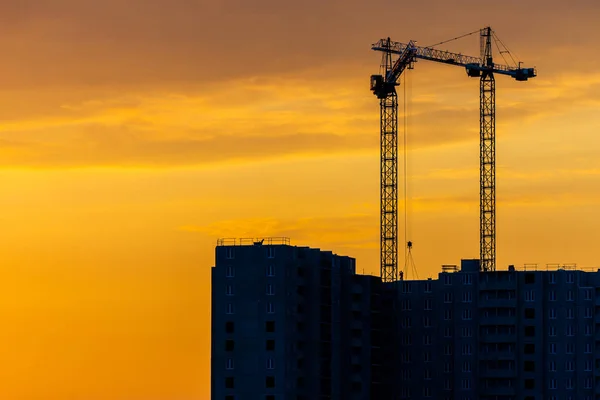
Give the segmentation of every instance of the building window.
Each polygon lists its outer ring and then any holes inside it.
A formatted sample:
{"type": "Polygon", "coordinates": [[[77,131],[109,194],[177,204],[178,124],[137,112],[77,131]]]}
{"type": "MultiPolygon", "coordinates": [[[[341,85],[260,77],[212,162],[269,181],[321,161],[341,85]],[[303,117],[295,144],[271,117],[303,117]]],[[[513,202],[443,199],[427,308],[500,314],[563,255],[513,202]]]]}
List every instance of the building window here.
{"type": "Polygon", "coordinates": [[[275,258],[275,248],[271,246],[270,246],[268,247],[267,248],[267,258],[271,259],[275,258]]]}
{"type": "Polygon", "coordinates": [[[429,282],[425,282],[425,286],[424,291],[426,293],[431,293],[432,289],[431,288],[431,282],[427,281],[429,282]]]}
{"type": "Polygon", "coordinates": [[[235,385],[234,384],[234,377],[226,377],[225,380],[225,387],[228,389],[233,389],[235,385]]]}
{"type": "Polygon", "coordinates": [[[403,336],[403,342],[402,340],[403,345],[408,346],[412,345],[412,336],[410,334],[406,334],[404,335],[403,336]]]}
{"type": "Polygon", "coordinates": [[[444,278],[444,285],[452,285],[452,276],[450,274],[446,273],[447,274],[443,274],[444,278]]]}
{"type": "Polygon", "coordinates": [[[592,378],[590,377],[586,377],[584,381],[584,388],[587,389],[591,389],[592,387],[592,378]]]}
{"type": "Polygon", "coordinates": [[[266,287],[266,294],[269,295],[274,295],[274,286],[271,284],[267,284],[266,287]]]}
{"type": "Polygon", "coordinates": [[[402,379],[405,380],[411,380],[412,378],[412,370],[410,369],[402,369],[401,375],[402,373],[402,379]]]}
{"type": "Polygon", "coordinates": [[[565,387],[567,390],[571,390],[573,389],[573,385],[572,378],[567,378],[565,382],[565,387]]]}
{"type": "Polygon", "coordinates": [[[463,363],[463,367],[462,372],[471,372],[471,363],[468,361],[464,361],[463,363]]]}
{"type": "Polygon", "coordinates": [[[574,352],[574,344],[572,343],[567,343],[566,346],[566,351],[564,351],[568,354],[573,354],[574,352]]]}
{"type": "Polygon", "coordinates": [[[584,318],[592,318],[593,316],[592,308],[590,307],[586,307],[584,313],[584,318]]]}
{"type": "Polygon", "coordinates": [[[555,284],[556,282],[556,274],[555,272],[551,272],[549,275],[549,283],[551,284],[555,284]]]}
{"type": "Polygon", "coordinates": [[[548,336],[552,337],[556,336],[556,327],[554,326],[549,326],[548,331],[548,336]]]}
{"type": "Polygon", "coordinates": [[[444,303],[452,303],[452,293],[448,292],[444,293],[444,303]]]}
{"type": "Polygon", "coordinates": [[[271,333],[275,332],[275,321],[266,321],[265,324],[265,328],[266,332],[271,333]]]}
{"type": "Polygon", "coordinates": [[[423,338],[423,345],[431,345],[431,337],[428,335],[424,335],[423,338]]]}
{"type": "Polygon", "coordinates": [[[452,336],[452,328],[450,327],[445,327],[444,332],[444,337],[447,338],[451,338],[452,336]]]}
{"type": "Polygon", "coordinates": [[[450,309],[446,309],[444,312],[444,320],[452,320],[452,310],[450,309]]]}
{"type": "Polygon", "coordinates": [[[272,370],[275,368],[275,364],[274,359],[270,358],[268,358],[266,363],[266,367],[267,369],[272,370]]]}
{"type": "Polygon", "coordinates": [[[431,380],[432,378],[431,370],[429,369],[425,369],[424,372],[424,379],[427,380],[431,380]]]}
{"type": "Polygon", "coordinates": [[[403,320],[402,324],[403,328],[411,328],[412,326],[412,321],[410,317],[405,317],[403,320]]]}
{"type": "Polygon", "coordinates": [[[549,319],[556,319],[557,317],[556,309],[552,308],[550,308],[549,311],[549,319]]]}
{"type": "Polygon", "coordinates": [[[554,290],[550,290],[548,294],[548,300],[551,301],[556,301],[556,292],[554,290]]]}
{"type": "Polygon", "coordinates": [[[472,349],[471,344],[464,344],[462,350],[462,354],[465,355],[471,355],[472,353],[472,349]]]}
{"type": "MultiPolygon", "coordinates": [[[[446,362],[444,365],[444,373],[452,373],[452,364],[450,362],[446,362]]],[[[448,388],[447,390],[449,390],[448,388]]]]}
{"type": "Polygon", "coordinates": [[[471,388],[471,380],[469,379],[462,379],[462,389],[465,390],[470,390],[471,388]]]}
{"type": "Polygon", "coordinates": [[[425,305],[424,309],[427,310],[432,310],[432,300],[430,299],[426,299],[425,301],[425,305]]]}
{"type": "Polygon", "coordinates": [[[274,277],[275,275],[275,269],[273,265],[268,265],[266,269],[266,276],[270,277],[274,277]]]}
{"type": "Polygon", "coordinates": [[[584,292],[585,300],[592,300],[592,290],[588,289],[585,289],[584,292]]]}
{"type": "Polygon", "coordinates": [[[556,372],[556,362],[554,361],[550,361],[549,364],[549,371],[552,372],[556,372]]]}
{"type": "Polygon", "coordinates": [[[472,318],[472,313],[470,309],[464,309],[462,313],[462,319],[465,320],[471,320],[472,318]]]}
{"type": "Polygon", "coordinates": [[[527,337],[531,337],[535,336],[535,326],[526,326],[525,329],[525,336],[527,337]]]}
{"type": "Polygon", "coordinates": [[[465,303],[471,303],[472,301],[472,292],[466,291],[468,292],[463,292],[463,296],[462,301],[465,303]]]}
{"type": "Polygon", "coordinates": [[[593,364],[592,360],[585,360],[585,365],[584,370],[587,372],[591,372],[592,370],[593,364]]]}
{"type": "Polygon", "coordinates": [[[229,296],[233,296],[234,294],[234,289],[233,285],[229,284],[227,284],[226,287],[226,295],[229,296]]]}
{"type": "Polygon", "coordinates": [[[550,343],[549,348],[549,353],[552,354],[556,354],[557,352],[557,344],[555,343],[550,343]]]}
{"type": "Polygon", "coordinates": [[[274,351],[275,349],[275,340],[269,339],[267,339],[265,345],[265,349],[268,351],[274,351]]]}
{"type": "Polygon", "coordinates": [[[227,303],[226,314],[234,314],[234,304],[232,303],[227,303]]]}
{"type": "Polygon", "coordinates": [[[225,351],[229,352],[233,351],[235,347],[235,343],[234,340],[231,340],[229,339],[225,341],[225,351]]]}
{"type": "Polygon", "coordinates": [[[525,291],[525,301],[528,302],[534,302],[535,300],[535,291],[533,290],[529,290],[525,291]]]}
{"type": "Polygon", "coordinates": [[[530,343],[526,343],[524,346],[524,354],[535,354],[535,344],[530,343]]]}
{"type": "Polygon", "coordinates": [[[426,387],[423,388],[423,397],[427,398],[431,397],[431,388],[426,386],[426,387]]]}
{"type": "Polygon", "coordinates": [[[275,395],[265,395],[265,400],[275,400],[275,395]]]}
{"type": "Polygon", "coordinates": [[[452,354],[452,346],[450,344],[446,344],[444,347],[444,355],[449,356],[453,355],[452,354]]]}
{"type": "Polygon", "coordinates": [[[226,259],[234,259],[234,248],[232,247],[227,247],[226,250],[226,259]]]}
{"type": "Polygon", "coordinates": [[[472,337],[472,331],[471,327],[463,327],[462,330],[462,337],[465,338],[472,337]]]}
{"type": "Polygon", "coordinates": [[[533,308],[526,308],[524,311],[525,318],[528,319],[534,319],[535,317],[535,309],[533,308]]]}
{"type": "Polygon", "coordinates": [[[572,308],[568,308],[567,311],[567,319],[574,319],[574,310],[572,308]]]}
{"type": "Polygon", "coordinates": [[[412,310],[411,302],[410,299],[404,299],[406,300],[402,300],[402,310],[404,311],[408,311],[412,310]]]}
{"type": "Polygon", "coordinates": [[[535,383],[534,379],[525,379],[525,381],[524,383],[525,389],[534,389],[535,387],[535,383]]]}
{"type": "Polygon", "coordinates": [[[275,386],[275,377],[273,376],[267,376],[265,380],[265,387],[268,388],[274,388],[275,386]]]}
{"type": "Polygon", "coordinates": [[[551,378],[549,382],[549,389],[553,390],[557,389],[557,380],[555,378],[551,378]]]}
{"type": "Polygon", "coordinates": [[[234,368],[234,360],[232,358],[228,358],[226,361],[226,369],[229,370],[233,370],[234,368]]]}
{"type": "Polygon", "coordinates": [[[229,278],[233,278],[235,276],[234,267],[232,266],[227,266],[226,269],[226,277],[229,278]]]}
{"type": "Polygon", "coordinates": [[[226,333],[234,333],[234,322],[230,321],[227,321],[225,324],[225,329],[226,333]]]}
{"type": "Polygon", "coordinates": [[[574,371],[574,362],[572,361],[566,361],[565,368],[565,369],[567,372],[571,372],[574,371]]]}
{"type": "Polygon", "coordinates": [[[568,290],[567,293],[566,300],[569,301],[573,301],[574,299],[573,292],[572,290],[568,290]]]}
{"type": "Polygon", "coordinates": [[[574,336],[574,327],[571,325],[567,325],[566,328],[566,336],[574,336]]]}
{"type": "Polygon", "coordinates": [[[566,283],[574,283],[574,274],[572,272],[568,272],[567,275],[566,279],[566,283]]]}
{"type": "Polygon", "coordinates": [[[472,274],[465,274],[463,277],[463,284],[466,285],[472,285],[472,274]]]}
{"type": "Polygon", "coordinates": [[[427,317],[423,317],[423,326],[426,328],[431,328],[431,318],[427,317]]]}
{"type": "Polygon", "coordinates": [[[234,395],[226,395],[225,398],[225,400],[236,400],[234,395]]]}
{"type": "Polygon", "coordinates": [[[431,362],[431,353],[430,351],[426,351],[422,354],[424,354],[424,362],[426,363],[431,362]]]}
{"type": "Polygon", "coordinates": [[[403,282],[402,285],[402,293],[404,294],[408,294],[412,293],[412,286],[410,282],[403,282]]]}
{"type": "Polygon", "coordinates": [[[592,335],[592,326],[590,325],[585,325],[585,335],[588,336],[592,335]]]}
{"type": "Polygon", "coordinates": [[[591,343],[585,343],[585,348],[584,353],[589,354],[593,353],[592,352],[592,347],[591,343]]]}
{"type": "Polygon", "coordinates": [[[275,313],[275,308],[273,303],[272,302],[268,302],[266,307],[266,311],[268,314],[272,314],[275,313]]]}

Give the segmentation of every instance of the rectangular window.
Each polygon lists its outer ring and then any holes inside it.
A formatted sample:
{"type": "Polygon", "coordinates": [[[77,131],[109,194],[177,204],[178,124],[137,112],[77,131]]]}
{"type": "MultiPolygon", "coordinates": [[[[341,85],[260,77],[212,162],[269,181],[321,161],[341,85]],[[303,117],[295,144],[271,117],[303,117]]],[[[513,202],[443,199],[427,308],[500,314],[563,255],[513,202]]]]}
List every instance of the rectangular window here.
{"type": "Polygon", "coordinates": [[[444,320],[452,320],[452,310],[450,309],[446,309],[444,312],[444,320]]]}
{"type": "Polygon", "coordinates": [[[566,336],[574,336],[574,327],[571,325],[567,325],[566,328],[566,336]]]}
{"type": "Polygon", "coordinates": [[[230,321],[227,321],[225,324],[225,329],[226,333],[234,333],[235,328],[234,327],[234,322],[230,321]]]}
{"type": "Polygon", "coordinates": [[[552,337],[556,336],[556,327],[554,326],[549,326],[548,331],[548,336],[552,337]]]}
{"type": "Polygon", "coordinates": [[[557,389],[557,380],[555,378],[551,378],[549,382],[549,389],[553,390],[557,389]]]}
{"type": "Polygon", "coordinates": [[[227,285],[226,286],[226,295],[229,296],[233,296],[234,294],[234,289],[233,285],[229,284],[227,285]]]}
{"type": "Polygon", "coordinates": [[[404,299],[406,300],[402,300],[402,310],[404,311],[408,311],[412,310],[411,302],[410,299],[404,299]]]}
{"type": "Polygon", "coordinates": [[[549,275],[549,283],[551,284],[555,284],[556,282],[556,274],[555,272],[551,272],[549,275]]]}
{"type": "Polygon", "coordinates": [[[234,377],[226,377],[225,380],[225,387],[228,389],[233,389],[235,386],[234,381],[234,377]]]}
{"type": "Polygon", "coordinates": [[[404,328],[411,328],[412,326],[412,321],[410,317],[405,317],[402,322],[403,329],[404,328]]]}
{"type": "Polygon", "coordinates": [[[566,279],[566,283],[574,283],[574,274],[572,272],[568,272],[567,275],[566,279]]]}
{"type": "Polygon", "coordinates": [[[426,351],[422,354],[424,354],[424,362],[426,363],[431,362],[431,352],[427,351],[426,351]]]}
{"type": "Polygon", "coordinates": [[[234,304],[232,303],[227,303],[226,312],[226,314],[234,314],[234,304]]]}
{"type": "Polygon", "coordinates": [[[588,336],[592,335],[592,326],[590,325],[585,325],[585,335],[588,336]]]}
{"type": "Polygon", "coordinates": [[[448,344],[447,343],[444,347],[444,355],[449,356],[453,355],[452,354],[452,346],[448,344]]]}
{"type": "Polygon", "coordinates": [[[586,377],[584,381],[584,388],[587,389],[591,389],[592,387],[592,378],[590,377],[586,377]]]}
{"type": "Polygon", "coordinates": [[[570,309],[567,309],[567,319],[574,319],[574,310],[572,308],[568,308],[570,309]]]}
{"type": "Polygon", "coordinates": [[[573,383],[572,378],[566,378],[565,384],[565,388],[568,390],[572,390],[573,388],[573,383]]]}
{"type": "Polygon", "coordinates": [[[471,320],[472,318],[472,313],[470,309],[465,309],[464,311],[463,309],[462,318],[464,320],[471,320]]]}
{"type": "Polygon", "coordinates": [[[425,283],[424,292],[427,293],[431,293],[432,289],[431,281],[430,283],[429,281],[425,283]]]}
{"type": "Polygon", "coordinates": [[[267,284],[266,287],[266,294],[269,295],[274,295],[274,286],[271,284],[267,284]]]}
{"type": "Polygon", "coordinates": [[[266,361],[266,368],[270,370],[273,370],[275,367],[275,363],[274,359],[270,358],[269,357],[266,361]]]}
{"type": "Polygon", "coordinates": [[[549,364],[549,371],[552,372],[556,372],[556,362],[554,361],[550,361],[549,364]]]}
{"type": "Polygon", "coordinates": [[[556,319],[557,317],[556,309],[552,308],[548,310],[549,312],[549,319],[556,319]]]}
{"type": "Polygon", "coordinates": [[[271,259],[275,258],[275,248],[271,246],[270,246],[268,247],[267,248],[267,258],[271,259]]]}
{"type": "Polygon", "coordinates": [[[548,294],[548,300],[551,301],[556,301],[556,292],[554,290],[550,290],[548,294]]]}
{"type": "Polygon", "coordinates": [[[427,380],[431,380],[432,378],[431,370],[429,369],[425,369],[424,372],[424,379],[427,380]]]}
{"type": "Polygon", "coordinates": [[[574,299],[573,292],[572,290],[568,290],[567,293],[566,300],[569,301],[573,301],[574,299]]]}
{"type": "Polygon", "coordinates": [[[535,326],[526,326],[525,329],[525,336],[527,337],[531,337],[535,336],[535,326]]]}
{"type": "Polygon", "coordinates": [[[549,346],[549,353],[552,354],[556,354],[557,352],[557,344],[555,343],[550,343],[549,346]]]}
{"type": "Polygon", "coordinates": [[[464,361],[463,363],[463,367],[462,372],[471,372],[471,363],[468,361],[464,361]]]}
{"type": "Polygon", "coordinates": [[[584,353],[589,354],[593,353],[592,352],[592,347],[591,343],[587,343],[586,342],[585,347],[584,353]]]}
{"type": "Polygon", "coordinates": [[[234,248],[232,247],[227,247],[226,250],[226,259],[234,259],[234,248]]]}
{"type": "Polygon", "coordinates": [[[525,301],[528,302],[534,302],[535,300],[535,291],[533,290],[529,290],[525,291],[525,301]]]}
{"type": "Polygon", "coordinates": [[[426,386],[426,387],[423,388],[423,397],[426,398],[427,398],[431,397],[431,388],[426,386]]]}
{"type": "Polygon", "coordinates": [[[447,391],[451,391],[452,389],[452,381],[449,379],[445,379],[444,384],[444,390],[447,391]]]}
{"type": "Polygon", "coordinates": [[[235,277],[235,273],[234,268],[233,266],[227,266],[226,269],[226,276],[227,278],[231,278],[235,277]]]}
{"type": "Polygon", "coordinates": [[[462,389],[465,390],[470,390],[471,388],[471,380],[469,379],[462,379],[462,389]]]}
{"type": "Polygon", "coordinates": [[[592,300],[592,291],[591,289],[588,289],[584,290],[585,301],[586,300],[592,300]]]}
{"type": "Polygon", "coordinates": [[[444,373],[451,373],[452,371],[452,364],[448,362],[447,361],[444,365],[444,373]]]}
{"type": "Polygon", "coordinates": [[[574,371],[574,365],[573,361],[567,361],[565,365],[565,369],[567,372],[571,372],[574,371]]]}
{"type": "Polygon", "coordinates": [[[465,303],[471,303],[472,301],[472,293],[467,291],[468,292],[463,292],[463,297],[462,301],[465,303]]]}
{"type": "Polygon", "coordinates": [[[272,265],[268,265],[266,269],[266,276],[269,277],[274,277],[275,275],[275,267],[272,265]]]}
{"type": "Polygon", "coordinates": [[[452,285],[452,276],[450,274],[446,273],[445,275],[444,273],[444,285],[452,285]]]}
{"type": "Polygon", "coordinates": [[[233,370],[234,368],[234,360],[232,358],[228,358],[226,361],[226,369],[229,370],[233,370]]]}
{"type": "Polygon", "coordinates": [[[444,332],[444,337],[447,338],[451,338],[452,336],[452,331],[451,327],[445,327],[444,332]]]}
{"type": "Polygon", "coordinates": [[[412,286],[410,282],[403,282],[402,285],[402,293],[404,294],[408,294],[412,293],[412,286]]]}
{"type": "Polygon", "coordinates": [[[426,299],[425,302],[425,308],[423,309],[428,310],[432,310],[432,300],[430,299],[426,299]]]}
{"type": "Polygon", "coordinates": [[[268,351],[274,351],[275,349],[275,340],[269,339],[270,340],[266,340],[265,345],[265,349],[268,351]]]}
{"type": "Polygon", "coordinates": [[[273,376],[267,376],[265,380],[265,387],[268,388],[274,388],[275,386],[275,377],[273,376]]]}
{"type": "Polygon", "coordinates": [[[445,293],[444,294],[444,303],[452,303],[452,293],[447,292],[445,293]]]}
{"type": "Polygon", "coordinates": [[[465,344],[464,346],[463,344],[462,353],[464,355],[471,355],[472,353],[472,348],[470,344],[465,344]]]}
{"type": "Polygon", "coordinates": [[[569,354],[573,354],[574,352],[574,344],[572,343],[567,343],[566,346],[566,353],[569,354]]]}
{"type": "Polygon", "coordinates": [[[423,345],[431,345],[431,337],[428,335],[424,335],[423,338],[423,345]]]}
{"type": "Polygon", "coordinates": [[[535,317],[535,309],[533,308],[526,308],[524,311],[524,315],[526,319],[534,319],[535,317]]]}
{"type": "Polygon", "coordinates": [[[231,340],[229,339],[225,341],[225,351],[229,352],[233,351],[235,347],[235,343],[234,340],[231,340]]]}
{"type": "Polygon", "coordinates": [[[588,318],[588,319],[593,317],[592,307],[586,307],[584,313],[584,318],[588,318]]]}
{"type": "Polygon", "coordinates": [[[469,327],[463,327],[462,330],[462,337],[465,338],[472,337],[472,329],[469,327]]]}
{"type": "Polygon", "coordinates": [[[275,321],[266,321],[265,324],[265,331],[269,333],[271,333],[275,332],[275,321]]]}
{"type": "Polygon", "coordinates": [[[464,285],[472,285],[472,274],[465,274],[463,277],[463,281],[464,285]]]}
{"type": "Polygon", "coordinates": [[[584,370],[587,372],[591,372],[592,370],[593,364],[592,360],[586,360],[584,370]]]}
{"type": "Polygon", "coordinates": [[[431,321],[430,317],[423,317],[423,325],[426,329],[427,328],[431,327],[431,321]]]}
{"type": "Polygon", "coordinates": [[[275,308],[273,303],[272,302],[268,302],[266,306],[266,311],[268,314],[272,314],[275,313],[275,308]]]}

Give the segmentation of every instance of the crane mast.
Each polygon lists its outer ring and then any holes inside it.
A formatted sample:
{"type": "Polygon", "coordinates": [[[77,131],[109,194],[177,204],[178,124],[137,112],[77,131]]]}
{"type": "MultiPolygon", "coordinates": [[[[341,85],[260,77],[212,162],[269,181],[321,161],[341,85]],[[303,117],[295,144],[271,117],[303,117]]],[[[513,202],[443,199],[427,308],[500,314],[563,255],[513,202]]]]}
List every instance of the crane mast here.
{"type": "Polygon", "coordinates": [[[480,57],[473,57],[427,47],[416,46],[412,40],[407,44],[391,41],[390,38],[382,39],[372,46],[373,50],[382,52],[382,68],[381,75],[371,75],[371,90],[380,101],[381,173],[381,192],[380,259],[381,277],[384,282],[391,282],[403,278],[402,272],[398,272],[397,261],[398,248],[397,227],[397,178],[398,174],[397,159],[397,143],[398,109],[396,88],[400,76],[406,68],[411,68],[415,60],[420,59],[465,67],[468,77],[480,77],[480,271],[494,271],[496,266],[496,235],[495,138],[495,74],[510,76],[518,81],[525,81],[536,76],[535,68],[512,67],[493,63],[492,44],[493,30],[489,27],[480,30],[480,57]],[[399,57],[393,62],[394,54],[399,57]]]}

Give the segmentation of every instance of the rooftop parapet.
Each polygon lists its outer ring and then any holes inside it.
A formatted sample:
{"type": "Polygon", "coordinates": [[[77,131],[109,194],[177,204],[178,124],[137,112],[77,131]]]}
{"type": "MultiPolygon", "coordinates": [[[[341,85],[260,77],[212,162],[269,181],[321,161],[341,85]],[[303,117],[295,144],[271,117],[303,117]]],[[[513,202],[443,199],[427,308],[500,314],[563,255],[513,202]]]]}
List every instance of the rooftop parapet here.
{"type": "Polygon", "coordinates": [[[259,238],[221,238],[217,240],[217,246],[243,246],[266,245],[290,245],[290,238],[284,237],[261,237],[259,238]]]}

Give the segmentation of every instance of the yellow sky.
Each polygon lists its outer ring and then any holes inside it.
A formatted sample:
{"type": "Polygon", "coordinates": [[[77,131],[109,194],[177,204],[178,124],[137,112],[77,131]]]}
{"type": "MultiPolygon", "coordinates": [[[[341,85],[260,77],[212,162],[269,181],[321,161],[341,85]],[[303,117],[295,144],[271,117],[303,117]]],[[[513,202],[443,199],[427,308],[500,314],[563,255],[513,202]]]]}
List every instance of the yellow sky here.
{"type": "MultiPolygon", "coordinates": [[[[314,246],[356,257],[359,271],[378,273],[378,103],[368,90],[368,76],[378,71],[379,57],[369,46],[383,36],[428,45],[490,24],[523,61],[538,68],[539,77],[524,84],[497,77],[498,264],[575,263],[587,267],[600,267],[595,233],[600,221],[600,164],[597,160],[600,124],[600,58],[592,51],[599,39],[600,6],[596,0],[507,2],[483,7],[468,1],[422,1],[409,6],[393,0],[284,2],[272,0],[171,1],[161,0],[104,1],[42,0],[1,3],[0,126],[0,312],[4,328],[0,334],[0,398],[11,400],[164,400],[209,398],[210,272],[217,237],[290,236],[293,244],[314,246]]],[[[420,278],[434,275],[442,265],[478,256],[478,84],[460,69],[420,62],[407,78],[409,106],[409,233],[420,278]]],[[[476,36],[448,46],[449,50],[478,55],[476,36]]]]}

